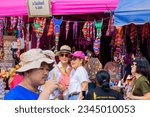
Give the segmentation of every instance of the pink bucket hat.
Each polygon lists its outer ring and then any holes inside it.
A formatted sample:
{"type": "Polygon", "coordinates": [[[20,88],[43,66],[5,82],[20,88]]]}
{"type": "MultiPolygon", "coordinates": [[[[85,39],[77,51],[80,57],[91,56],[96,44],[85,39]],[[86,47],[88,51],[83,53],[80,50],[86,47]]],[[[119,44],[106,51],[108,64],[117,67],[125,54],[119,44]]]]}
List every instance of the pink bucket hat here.
{"type": "Polygon", "coordinates": [[[76,57],[80,58],[85,59],[85,54],[81,51],[75,51],[72,55],[71,53],[71,57],[76,57]]]}

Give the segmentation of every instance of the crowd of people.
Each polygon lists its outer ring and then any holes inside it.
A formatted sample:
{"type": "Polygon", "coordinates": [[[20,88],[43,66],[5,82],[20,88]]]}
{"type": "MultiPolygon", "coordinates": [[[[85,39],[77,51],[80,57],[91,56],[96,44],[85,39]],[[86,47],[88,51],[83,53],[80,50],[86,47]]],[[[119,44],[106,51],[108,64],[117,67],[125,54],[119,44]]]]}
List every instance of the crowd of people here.
{"type": "Polygon", "coordinates": [[[121,59],[119,54],[115,52],[114,53],[113,61],[109,62],[103,67],[99,59],[93,57],[91,52],[89,52],[85,55],[83,51],[76,51],[72,53],[71,48],[67,45],[63,45],[57,53],[57,55],[59,60],[56,60],[56,54],[49,50],[33,49],[26,52],[21,55],[20,65],[21,67],[16,72],[23,78],[5,95],[4,100],[64,100],[122,100],[126,99],[135,100],[146,100],[144,99],[150,100],[150,66],[148,60],[144,57],[137,57],[132,60],[131,69],[131,74],[128,75],[127,78],[122,80],[120,74],[119,59],[121,59]],[[121,85],[118,84],[121,82],[121,85]]]}

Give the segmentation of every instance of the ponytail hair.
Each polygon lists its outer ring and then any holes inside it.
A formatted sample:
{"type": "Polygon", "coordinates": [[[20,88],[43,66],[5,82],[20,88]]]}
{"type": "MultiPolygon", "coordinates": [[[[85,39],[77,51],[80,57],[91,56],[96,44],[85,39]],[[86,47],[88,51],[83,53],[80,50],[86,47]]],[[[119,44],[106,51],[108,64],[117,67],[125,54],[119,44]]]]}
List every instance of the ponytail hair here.
{"type": "Polygon", "coordinates": [[[107,71],[103,70],[99,71],[98,71],[96,75],[96,79],[98,83],[102,88],[104,90],[109,90],[110,88],[109,83],[110,79],[110,75],[107,71]]]}

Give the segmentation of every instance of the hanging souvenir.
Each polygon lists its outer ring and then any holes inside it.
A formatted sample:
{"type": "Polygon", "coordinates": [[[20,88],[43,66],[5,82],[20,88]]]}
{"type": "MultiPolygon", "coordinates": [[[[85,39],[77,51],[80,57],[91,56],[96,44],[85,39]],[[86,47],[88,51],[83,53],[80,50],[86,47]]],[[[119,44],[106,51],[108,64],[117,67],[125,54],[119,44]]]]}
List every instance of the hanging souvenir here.
{"type": "Polygon", "coordinates": [[[95,21],[94,23],[96,28],[97,36],[96,34],[97,37],[94,42],[93,49],[94,49],[94,53],[97,55],[101,54],[100,53],[100,42],[101,34],[101,30],[103,22],[103,18],[102,21],[98,22],[95,21]]]}
{"type": "Polygon", "coordinates": [[[147,23],[143,25],[142,28],[142,44],[144,41],[144,39],[148,39],[150,36],[150,27],[149,23],[147,23]]]}
{"type": "Polygon", "coordinates": [[[100,53],[100,39],[98,38],[96,38],[93,45],[93,48],[95,55],[99,55],[100,53]]]}
{"type": "Polygon", "coordinates": [[[77,39],[77,33],[78,29],[77,31],[78,27],[78,23],[76,22],[74,22],[73,27],[73,39],[77,39]]]}
{"type": "Polygon", "coordinates": [[[132,43],[134,42],[138,33],[137,32],[137,26],[135,24],[131,24],[131,28],[130,39],[132,43]]]}
{"type": "Polygon", "coordinates": [[[37,43],[36,48],[39,48],[40,43],[40,39],[42,36],[44,31],[46,20],[46,18],[36,18],[34,22],[34,30],[36,34],[37,39],[37,43]]]}
{"type": "Polygon", "coordinates": [[[69,29],[69,25],[70,21],[67,21],[66,24],[66,40],[67,40],[69,29]]]}
{"type": "Polygon", "coordinates": [[[103,23],[103,18],[102,21],[96,22],[95,20],[94,24],[95,22],[96,32],[97,33],[96,37],[100,39],[101,37],[101,30],[103,23]]]}
{"type": "Polygon", "coordinates": [[[54,26],[53,19],[51,19],[50,22],[48,33],[47,35],[50,36],[54,33],[54,26]]]}
{"type": "Polygon", "coordinates": [[[3,20],[4,19],[0,18],[0,43],[1,47],[3,44],[3,20]]]}
{"type": "Polygon", "coordinates": [[[63,18],[59,19],[57,19],[53,18],[54,25],[54,29],[55,39],[55,51],[59,50],[58,49],[59,38],[60,32],[60,26],[63,20],[63,18]]]}
{"type": "Polygon", "coordinates": [[[82,30],[84,37],[87,41],[91,41],[90,36],[89,32],[90,34],[90,23],[88,21],[86,22],[85,23],[82,30]]]}
{"type": "Polygon", "coordinates": [[[112,34],[115,30],[116,29],[114,25],[114,17],[112,17],[109,19],[108,28],[106,32],[106,36],[112,36],[112,34]]]}
{"type": "Polygon", "coordinates": [[[10,28],[13,29],[14,29],[17,23],[17,17],[13,17],[12,15],[11,20],[11,24],[10,28]]]}
{"type": "Polygon", "coordinates": [[[29,30],[30,24],[26,24],[26,30],[27,28],[26,35],[26,51],[30,50],[29,49],[29,39],[30,35],[29,37],[30,33],[29,30]]]}
{"type": "Polygon", "coordinates": [[[118,26],[117,28],[116,26],[116,33],[115,44],[117,47],[121,47],[123,39],[123,27],[122,26],[118,26]]]}

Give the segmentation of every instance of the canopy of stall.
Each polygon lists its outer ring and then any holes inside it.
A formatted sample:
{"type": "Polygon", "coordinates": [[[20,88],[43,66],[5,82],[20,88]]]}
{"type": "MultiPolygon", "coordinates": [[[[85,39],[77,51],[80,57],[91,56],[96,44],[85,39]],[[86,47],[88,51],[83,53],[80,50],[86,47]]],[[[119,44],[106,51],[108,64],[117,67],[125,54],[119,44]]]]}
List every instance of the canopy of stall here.
{"type": "MultiPolygon", "coordinates": [[[[119,0],[51,0],[52,12],[53,15],[66,15],[79,14],[83,14],[96,13],[103,12],[111,10],[115,10],[115,9],[118,4],[119,0]]],[[[26,0],[0,0],[0,16],[11,16],[26,15],[28,14],[26,0]]]]}
{"type": "Polygon", "coordinates": [[[115,26],[120,26],[127,25],[131,23],[138,24],[143,24],[147,22],[150,22],[150,0],[120,0],[120,1],[114,13],[115,18],[114,21],[115,26]]]}

